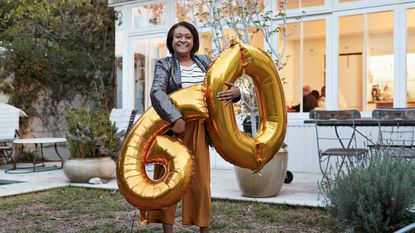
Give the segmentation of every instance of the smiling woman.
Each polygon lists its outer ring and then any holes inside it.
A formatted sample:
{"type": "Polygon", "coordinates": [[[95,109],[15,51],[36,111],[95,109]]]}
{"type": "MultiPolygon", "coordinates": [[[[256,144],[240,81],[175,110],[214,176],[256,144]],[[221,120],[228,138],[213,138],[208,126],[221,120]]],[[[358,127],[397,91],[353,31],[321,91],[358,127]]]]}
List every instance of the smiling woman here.
{"type": "MultiPolygon", "coordinates": [[[[163,133],[181,140],[184,148],[189,149],[195,156],[187,160],[193,163],[191,171],[195,170],[193,181],[190,186],[186,185],[185,193],[183,197],[182,220],[183,224],[199,226],[201,232],[207,232],[210,221],[210,168],[208,140],[204,118],[186,118],[185,112],[181,110],[180,105],[173,97],[173,92],[179,91],[183,92],[195,87],[204,90],[201,85],[195,85],[203,83],[210,61],[206,55],[196,55],[199,48],[199,36],[197,30],[192,24],[185,22],[179,22],[171,27],[168,33],[166,43],[171,56],[160,59],[156,62],[153,82],[150,95],[154,111],[158,116],[164,125],[162,129],[156,130],[155,135],[150,133],[152,128],[147,126],[145,130],[138,130],[140,123],[133,129],[145,134],[151,134],[149,138],[165,138],[169,141],[174,139],[170,137],[161,137],[163,133]],[[184,87],[190,87],[185,90],[180,90],[184,87]]],[[[151,204],[143,206],[140,197],[129,202],[140,208],[142,224],[155,223],[163,223],[163,232],[172,232],[172,226],[175,221],[176,201],[180,199],[182,191],[178,197],[168,201],[153,198],[154,203],[158,202],[163,204],[160,208],[151,204]],[[161,207],[167,207],[161,211],[161,207]]],[[[152,193],[156,196],[172,192],[172,186],[168,185],[168,190],[164,190],[159,187],[152,189],[154,181],[143,187],[143,192],[136,193],[127,178],[123,178],[125,174],[123,167],[127,155],[123,152],[120,157],[117,177],[120,190],[124,190],[124,194],[129,201],[131,196],[138,197],[147,193],[152,193]]],[[[137,156],[141,158],[136,161],[147,163],[157,162],[154,171],[154,180],[166,180],[175,182],[166,164],[162,160],[152,161],[147,152],[151,155],[154,145],[149,153],[146,149],[129,157],[137,156]]],[[[239,88],[230,83],[220,83],[224,88],[213,97],[226,104],[234,100],[238,100],[240,96],[239,88]]],[[[180,98],[187,101],[196,101],[191,95],[184,95],[180,98]]],[[[167,152],[175,150],[174,146],[169,146],[167,152]]],[[[138,122],[145,122],[144,115],[138,122]]],[[[146,180],[147,176],[140,176],[141,179],[146,180]]],[[[202,109],[207,109],[203,104],[202,109]]],[[[189,176],[194,175],[190,171],[189,176]]],[[[146,146],[138,148],[149,148],[146,146]]],[[[160,143],[165,143],[162,139],[160,143]]]]}
{"type": "MultiPolygon", "coordinates": [[[[191,149],[195,155],[195,173],[194,180],[188,191],[183,198],[182,218],[183,224],[200,226],[201,232],[208,232],[208,228],[210,220],[210,171],[209,152],[206,137],[205,128],[203,120],[199,120],[191,121],[186,123],[182,114],[173,103],[167,95],[182,88],[184,83],[182,78],[185,76],[195,84],[200,82],[194,82],[199,77],[198,81],[201,81],[200,76],[204,77],[210,62],[207,56],[195,55],[199,48],[199,38],[197,30],[192,24],[185,22],[181,22],[172,26],[167,35],[166,44],[171,55],[170,57],[163,58],[157,61],[154,74],[154,79],[150,93],[151,101],[154,108],[158,115],[170,125],[170,130],[168,134],[173,135],[181,139],[186,147],[191,149]],[[186,67],[190,66],[196,68],[183,70],[181,66],[186,67]]],[[[141,214],[142,223],[163,223],[164,232],[172,232],[175,219],[176,205],[173,205],[164,210],[148,211],[142,211],[141,214]]],[[[158,179],[164,176],[164,170],[162,166],[155,166],[154,173],[154,179],[158,179]]]]}
{"type": "Polygon", "coordinates": [[[175,54],[176,55],[181,58],[183,58],[181,63],[183,65],[189,65],[193,64],[193,60],[186,59],[189,55],[191,53],[195,53],[194,49],[199,47],[197,39],[195,46],[193,46],[194,42],[194,38],[190,30],[182,26],[178,26],[175,30],[172,43],[169,47],[169,51],[173,50],[175,54]]]}

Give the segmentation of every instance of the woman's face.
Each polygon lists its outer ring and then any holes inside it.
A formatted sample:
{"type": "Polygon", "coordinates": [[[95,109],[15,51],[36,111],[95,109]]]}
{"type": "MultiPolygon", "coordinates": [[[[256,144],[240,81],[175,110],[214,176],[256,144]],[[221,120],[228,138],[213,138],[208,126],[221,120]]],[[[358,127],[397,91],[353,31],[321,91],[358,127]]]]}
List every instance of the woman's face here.
{"type": "Polygon", "coordinates": [[[175,53],[176,54],[180,56],[186,56],[190,55],[190,53],[193,47],[193,36],[191,32],[186,28],[182,26],[178,26],[174,31],[172,45],[173,49],[175,53]]]}

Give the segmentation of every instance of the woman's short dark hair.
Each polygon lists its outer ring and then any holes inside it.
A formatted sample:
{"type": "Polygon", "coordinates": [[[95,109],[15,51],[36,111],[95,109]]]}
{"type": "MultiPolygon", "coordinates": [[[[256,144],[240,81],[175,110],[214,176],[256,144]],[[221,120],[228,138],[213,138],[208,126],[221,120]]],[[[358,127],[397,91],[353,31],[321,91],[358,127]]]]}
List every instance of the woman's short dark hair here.
{"type": "Polygon", "coordinates": [[[182,26],[186,28],[190,31],[193,36],[193,47],[191,50],[191,55],[194,55],[199,49],[199,36],[197,30],[193,24],[183,21],[180,22],[175,24],[169,29],[167,36],[166,44],[170,53],[173,54],[174,54],[173,46],[172,44],[174,33],[174,31],[177,27],[182,26]]]}

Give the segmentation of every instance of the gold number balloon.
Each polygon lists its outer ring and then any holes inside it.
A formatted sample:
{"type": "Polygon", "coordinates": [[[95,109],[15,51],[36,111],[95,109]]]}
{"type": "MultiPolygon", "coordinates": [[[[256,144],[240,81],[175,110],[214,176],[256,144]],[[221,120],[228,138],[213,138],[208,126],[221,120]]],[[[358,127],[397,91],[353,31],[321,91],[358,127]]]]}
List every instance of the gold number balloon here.
{"type": "MultiPolygon", "coordinates": [[[[204,85],[197,85],[180,90],[170,95],[171,100],[182,113],[185,121],[200,119],[207,119],[208,125],[208,131],[215,148],[224,159],[235,165],[259,171],[276,153],[280,147],[285,136],[287,119],[284,96],[281,82],[272,59],[263,51],[251,46],[238,44],[222,52],[219,56],[211,65],[207,72],[204,85]],[[216,98],[217,94],[227,88],[223,82],[234,82],[236,78],[240,77],[243,71],[253,78],[257,97],[260,120],[258,133],[255,139],[240,132],[237,126],[232,105],[225,105],[216,98]]],[[[152,210],[170,206],[179,201],[191,182],[194,171],[193,156],[190,152],[179,140],[166,136],[162,136],[169,128],[169,124],[160,118],[153,108],[149,108],[140,118],[127,137],[124,143],[119,157],[117,169],[117,181],[120,190],[128,202],[142,210],[152,210]],[[148,177],[145,166],[150,163],[162,164],[166,170],[164,176],[158,180],[153,180],[148,177]]]]}
{"type": "MultiPolygon", "coordinates": [[[[140,118],[134,126],[124,142],[118,161],[117,170],[117,182],[120,191],[130,204],[137,207],[142,210],[152,210],[159,209],[170,206],[176,203],[187,189],[191,182],[194,171],[193,155],[189,151],[178,139],[165,136],[161,136],[169,129],[169,124],[160,117],[153,108],[149,108],[140,118]],[[158,180],[153,180],[148,177],[146,170],[146,164],[153,163],[162,164],[165,169],[165,173],[163,177],[158,180]]],[[[178,91],[170,95],[172,102],[181,110],[184,120],[188,121],[198,119],[203,119],[208,117],[206,103],[204,99],[204,87],[201,85],[197,85],[178,91]]]]}
{"type": "Polygon", "coordinates": [[[206,75],[205,79],[207,90],[206,96],[209,113],[208,124],[208,131],[215,148],[224,159],[235,165],[259,171],[277,152],[281,146],[285,137],[287,120],[285,101],[282,84],[275,66],[271,58],[263,51],[252,46],[241,44],[236,44],[222,52],[218,58],[211,65],[206,75]],[[233,82],[242,75],[243,71],[252,78],[254,83],[257,98],[260,121],[258,133],[255,138],[250,137],[240,132],[236,123],[233,109],[230,105],[226,106],[215,97],[218,93],[226,89],[224,82],[233,82]]]}

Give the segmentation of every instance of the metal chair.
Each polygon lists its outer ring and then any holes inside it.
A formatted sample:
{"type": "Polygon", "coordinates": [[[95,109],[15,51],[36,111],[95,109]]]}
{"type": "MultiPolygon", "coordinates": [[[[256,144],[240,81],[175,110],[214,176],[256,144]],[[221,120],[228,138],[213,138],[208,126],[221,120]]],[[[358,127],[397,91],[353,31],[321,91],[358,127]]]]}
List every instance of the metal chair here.
{"type": "Polygon", "coordinates": [[[407,159],[415,159],[415,108],[393,108],[391,109],[375,109],[372,113],[373,118],[377,119],[378,129],[378,140],[377,144],[373,146],[378,155],[385,156],[401,156],[407,159]]]}
{"type": "Polygon", "coordinates": [[[122,138],[121,142],[117,145],[111,157],[116,161],[118,157],[121,148],[124,140],[127,135],[134,125],[134,124],[138,119],[141,115],[142,114],[137,114],[139,110],[123,109],[119,109],[113,108],[110,114],[110,119],[116,126],[119,134],[120,133],[122,137],[122,138]]]}
{"type": "Polygon", "coordinates": [[[315,120],[315,126],[318,152],[320,169],[322,173],[322,178],[319,185],[320,189],[325,193],[329,192],[333,186],[336,179],[341,173],[346,173],[351,169],[359,164],[366,163],[368,160],[368,149],[358,147],[356,136],[357,136],[355,123],[355,119],[361,118],[358,110],[334,110],[330,111],[322,110],[312,110],[309,115],[310,119],[315,120]],[[346,125],[351,127],[339,127],[339,123],[340,121],[348,123],[346,125]],[[319,120],[325,120],[326,123],[322,127],[319,123],[319,120]],[[332,131],[332,127],[334,127],[334,132],[332,131]]]}

